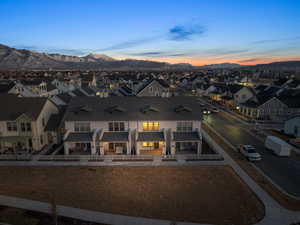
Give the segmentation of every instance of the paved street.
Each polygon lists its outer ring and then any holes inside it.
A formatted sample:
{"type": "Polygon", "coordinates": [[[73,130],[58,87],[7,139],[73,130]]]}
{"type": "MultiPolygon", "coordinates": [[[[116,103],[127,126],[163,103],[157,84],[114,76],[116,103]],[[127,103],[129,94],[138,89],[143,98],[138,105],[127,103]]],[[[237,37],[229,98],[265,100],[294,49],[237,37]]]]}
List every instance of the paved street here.
{"type": "Polygon", "coordinates": [[[251,135],[242,127],[246,127],[237,121],[223,116],[222,113],[216,113],[205,117],[205,122],[210,125],[233,145],[236,146],[240,144],[250,144],[256,147],[258,152],[262,155],[262,160],[259,162],[255,162],[255,165],[259,168],[277,184],[286,191],[290,194],[300,198],[300,161],[290,157],[288,158],[281,158],[274,155],[264,148],[264,143],[259,140],[251,135]]]}

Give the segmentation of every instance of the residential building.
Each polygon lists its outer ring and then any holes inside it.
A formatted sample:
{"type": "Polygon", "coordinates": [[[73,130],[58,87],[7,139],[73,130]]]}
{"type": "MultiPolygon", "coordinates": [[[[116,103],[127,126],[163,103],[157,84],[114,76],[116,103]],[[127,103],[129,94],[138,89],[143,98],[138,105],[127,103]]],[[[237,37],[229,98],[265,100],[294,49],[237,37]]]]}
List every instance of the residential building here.
{"type": "Polygon", "coordinates": [[[202,112],[201,108],[194,97],[182,97],[163,98],[161,97],[111,97],[107,98],[91,97],[79,97],[73,98],[69,104],[64,119],[66,132],[64,138],[65,154],[135,154],[139,155],[148,154],[175,154],[186,153],[201,154],[202,144],[201,128],[202,112]]]}
{"type": "Polygon", "coordinates": [[[49,142],[45,128],[48,121],[52,115],[58,113],[58,109],[56,105],[49,100],[45,98],[37,97],[24,98],[19,98],[13,95],[2,95],[0,98],[0,102],[3,107],[0,111],[0,149],[6,148],[11,150],[15,152],[22,149],[38,150],[42,149],[45,145],[49,144],[49,142]]]}

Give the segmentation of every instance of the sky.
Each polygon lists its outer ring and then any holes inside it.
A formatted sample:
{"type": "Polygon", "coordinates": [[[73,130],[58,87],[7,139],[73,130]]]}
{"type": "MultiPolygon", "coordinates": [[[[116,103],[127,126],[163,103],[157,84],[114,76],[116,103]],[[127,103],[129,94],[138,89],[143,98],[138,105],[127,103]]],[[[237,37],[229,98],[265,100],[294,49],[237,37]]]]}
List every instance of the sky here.
{"type": "Polygon", "coordinates": [[[300,0],[142,0],[0,0],[0,43],[12,47],[51,53],[57,53],[82,56],[91,53],[100,53],[119,59],[129,58],[162,61],[173,63],[190,63],[194,65],[200,65],[226,62],[244,64],[255,64],[289,60],[300,60],[300,0]]]}

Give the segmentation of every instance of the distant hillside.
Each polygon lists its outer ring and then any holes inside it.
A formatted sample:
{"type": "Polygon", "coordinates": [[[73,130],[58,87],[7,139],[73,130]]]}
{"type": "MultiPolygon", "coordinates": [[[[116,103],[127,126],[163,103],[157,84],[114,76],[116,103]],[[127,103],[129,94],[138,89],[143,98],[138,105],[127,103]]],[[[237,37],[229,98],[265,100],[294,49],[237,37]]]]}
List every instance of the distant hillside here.
{"type": "Polygon", "coordinates": [[[158,62],[143,60],[125,59],[127,60],[117,60],[106,55],[100,54],[89,54],[83,57],[63,55],[61,54],[54,54],[40,53],[35,51],[25,50],[21,50],[9,47],[4,45],[0,45],[0,69],[68,69],[167,69],[171,69],[194,68],[189,64],[170,64],[163,62],[158,62]]]}
{"type": "Polygon", "coordinates": [[[200,68],[207,69],[229,69],[238,68],[242,67],[242,65],[233,63],[222,63],[220,64],[212,64],[208,65],[200,66],[200,68]]]}
{"type": "Polygon", "coordinates": [[[252,66],[243,66],[239,64],[229,63],[214,64],[196,67],[186,63],[171,64],[164,62],[158,62],[146,60],[136,60],[134,59],[118,60],[103,54],[90,54],[81,57],[58,54],[39,53],[39,52],[27,50],[11,48],[0,44],[0,69],[43,69],[58,69],[81,70],[116,69],[125,70],[139,69],[140,70],[144,69],[163,70],[167,69],[178,70],[221,69],[240,69],[238,68],[255,69],[280,70],[300,70],[300,61],[277,62],[252,66]]]}
{"type": "Polygon", "coordinates": [[[281,62],[275,62],[267,64],[258,64],[254,66],[250,66],[249,68],[261,69],[266,70],[300,70],[300,61],[283,61],[281,62]]]}

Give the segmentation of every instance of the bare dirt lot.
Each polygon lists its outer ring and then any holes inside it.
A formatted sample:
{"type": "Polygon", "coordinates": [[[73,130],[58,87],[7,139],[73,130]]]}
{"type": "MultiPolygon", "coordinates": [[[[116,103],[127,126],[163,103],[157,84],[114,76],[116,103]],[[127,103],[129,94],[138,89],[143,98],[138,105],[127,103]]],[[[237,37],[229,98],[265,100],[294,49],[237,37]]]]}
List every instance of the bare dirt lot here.
{"type": "Polygon", "coordinates": [[[0,194],[14,196],[36,200],[52,202],[54,197],[56,203],[69,206],[106,212],[127,215],[182,221],[216,224],[253,224],[264,217],[264,206],[245,184],[239,178],[229,166],[200,166],[148,167],[127,167],[123,166],[115,167],[108,166],[106,167],[0,167],[0,194]]]}

